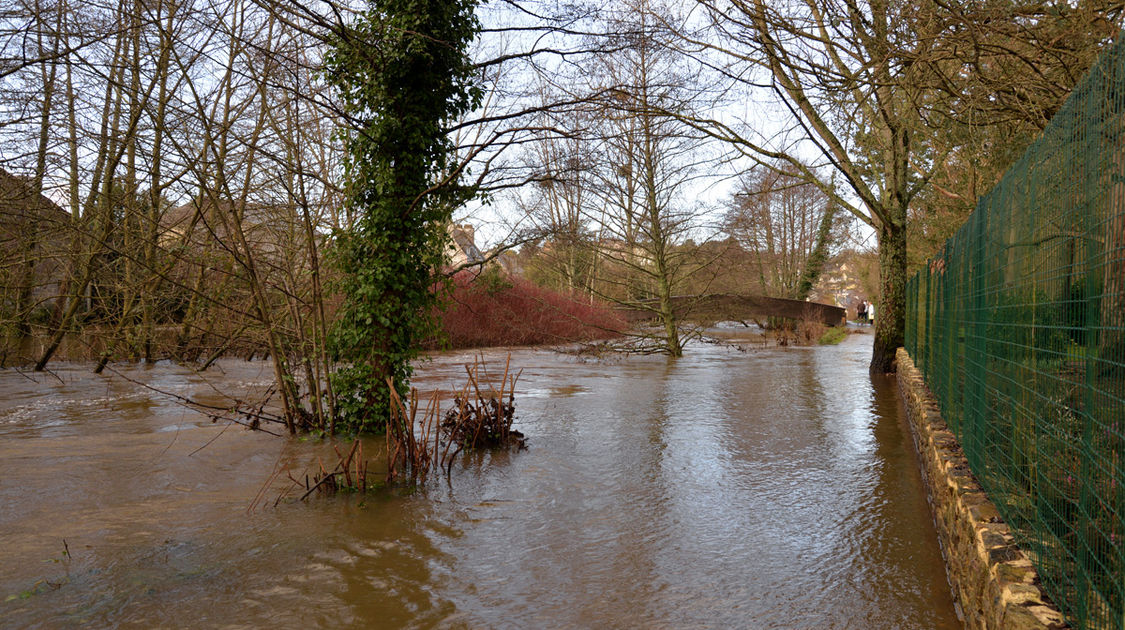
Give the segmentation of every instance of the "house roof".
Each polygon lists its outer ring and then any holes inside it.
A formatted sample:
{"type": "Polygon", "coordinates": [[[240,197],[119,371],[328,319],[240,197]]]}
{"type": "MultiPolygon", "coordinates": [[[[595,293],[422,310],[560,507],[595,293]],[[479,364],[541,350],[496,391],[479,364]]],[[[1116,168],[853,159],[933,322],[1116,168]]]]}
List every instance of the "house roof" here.
{"type": "Polygon", "coordinates": [[[0,240],[6,240],[17,237],[17,231],[25,231],[30,223],[39,230],[65,226],[69,222],[71,216],[42,194],[35,193],[32,185],[24,178],[16,176],[0,168],[0,240]]]}
{"type": "Polygon", "coordinates": [[[475,244],[474,237],[471,231],[458,227],[451,228],[451,235],[455,244],[464,254],[468,263],[473,264],[484,262],[485,257],[475,244]]]}

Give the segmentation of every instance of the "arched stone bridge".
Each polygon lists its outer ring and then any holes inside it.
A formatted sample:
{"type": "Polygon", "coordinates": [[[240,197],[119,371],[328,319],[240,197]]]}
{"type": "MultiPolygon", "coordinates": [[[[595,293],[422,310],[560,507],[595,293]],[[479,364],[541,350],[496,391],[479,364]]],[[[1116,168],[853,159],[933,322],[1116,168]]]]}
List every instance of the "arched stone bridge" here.
{"type": "MultiPolygon", "coordinates": [[[[818,303],[753,295],[731,294],[709,294],[701,295],[676,296],[672,298],[674,311],[678,319],[716,321],[739,321],[756,318],[779,317],[814,320],[829,326],[838,326],[845,322],[846,313],[845,308],[818,303]]],[[[641,303],[640,307],[619,307],[618,311],[630,322],[640,321],[657,317],[659,308],[657,300],[648,300],[641,303]]]]}

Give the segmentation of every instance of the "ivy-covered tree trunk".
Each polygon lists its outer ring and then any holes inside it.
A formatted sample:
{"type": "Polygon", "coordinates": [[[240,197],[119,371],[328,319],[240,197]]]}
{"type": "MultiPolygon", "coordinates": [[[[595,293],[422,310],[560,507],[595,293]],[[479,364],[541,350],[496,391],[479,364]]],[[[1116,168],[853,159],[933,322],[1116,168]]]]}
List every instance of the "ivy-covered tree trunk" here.
{"type": "Polygon", "coordinates": [[[875,319],[875,335],[870,373],[890,373],[896,370],[895,360],[897,349],[904,345],[905,317],[907,244],[906,233],[906,211],[904,207],[888,211],[890,220],[880,226],[878,232],[879,243],[880,301],[876,306],[875,319]]]}
{"type": "Polygon", "coordinates": [[[836,216],[835,204],[830,201],[819,223],[815,244],[806,262],[793,299],[803,301],[807,299],[822,272],[828,257],[828,253],[832,238],[832,229],[836,216]]]}
{"type": "Polygon", "coordinates": [[[351,126],[345,133],[347,202],[355,224],[335,235],[333,258],[343,277],[339,288],[343,301],[329,340],[334,359],[342,365],[333,377],[338,419],[334,426],[350,432],[383,430],[389,410],[388,382],[405,395],[419,338],[431,329],[430,312],[436,298],[433,288],[434,272],[443,262],[447,223],[454,208],[472,193],[456,185],[456,168],[445,129],[450,122],[479,104],[480,90],[472,85],[473,71],[465,50],[479,29],[474,0],[371,0],[365,13],[354,24],[336,34],[334,45],[326,60],[327,80],[336,88],[351,126]]]}
{"type": "Polygon", "coordinates": [[[884,132],[883,169],[883,193],[881,197],[881,212],[872,214],[877,216],[878,255],[880,279],[880,292],[875,314],[875,337],[869,371],[873,374],[896,372],[896,350],[903,346],[905,337],[907,246],[907,226],[909,199],[911,134],[906,126],[888,125],[884,132]]]}

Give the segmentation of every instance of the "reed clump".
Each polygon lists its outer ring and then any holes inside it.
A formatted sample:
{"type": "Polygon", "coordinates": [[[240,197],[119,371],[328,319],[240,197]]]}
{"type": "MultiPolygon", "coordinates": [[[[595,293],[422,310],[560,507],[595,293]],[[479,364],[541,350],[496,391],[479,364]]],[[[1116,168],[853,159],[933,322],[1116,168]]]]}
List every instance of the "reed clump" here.
{"type": "Polygon", "coordinates": [[[462,451],[485,448],[526,448],[526,440],[522,433],[512,429],[515,408],[514,391],[520,373],[512,374],[509,354],[498,388],[492,384],[481,382],[486,373],[483,364],[476,362],[471,366],[465,366],[467,381],[456,394],[451,408],[441,415],[439,395],[435,391],[423,412],[416,389],[411,389],[407,402],[396,396],[392,397],[391,421],[388,425],[387,438],[388,468],[386,478],[387,484],[406,478],[413,483],[423,483],[434,470],[450,475],[456,458],[462,451]]]}
{"type": "MultiPolygon", "coordinates": [[[[305,500],[314,493],[331,496],[341,492],[354,492],[367,490],[368,462],[364,459],[362,442],[357,438],[346,454],[341,452],[338,446],[332,445],[338,459],[337,465],[330,469],[326,468],[322,460],[318,460],[319,472],[310,477],[305,475],[303,481],[305,491],[299,500],[305,500]]],[[[302,480],[295,478],[290,474],[288,478],[298,486],[302,486],[302,480]]]]}
{"type": "MultiPolygon", "coordinates": [[[[320,460],[318,473],[298,478],[288,475],[293,484],[277,501],[296,491],[301,493],[299,500],[305,500],[314,494],[329,496],[344,492],[366,492],[369,488],[399,483],[421,484],[434,475],[450,476],[458,455],[465,451],[477,449],[526,448],[526,437],[512,427],[515,417],[515,387],[520,374],[511,372],[510,354],[498,384],[487,382],[487,370],[482,362],[465,365],[467,380],[454,395],[452,407],[442,412],[440,392],[435,392],[424,401],[414,387],[404,399],[392,391],[391,411],[385,435],[387,469],[383,481],[369,484],[369,463],[363,456],[363,444],[358,438],[346,453],[334,446],[338,463],[329,468],[320,460]]],[[[283,472],[279,469],[271,477],[271,481],[283,472]]]]}
{"type": "Polygon", "coordinates": [[[469,372],[468,385],[454,400],[454,406],[446,412],[441,424],[442,432],[446,439],[464,449],[499,448],[514,446],[525,448],[525,438],[523,434],[512,429],[514,418],[514,386],[519,374],[509,377],[509,365],[505,366],[505,372],[499,391],[490,386],[484,390],[480,388],[475,365],[472,370],[465,366],[469,372]]]}

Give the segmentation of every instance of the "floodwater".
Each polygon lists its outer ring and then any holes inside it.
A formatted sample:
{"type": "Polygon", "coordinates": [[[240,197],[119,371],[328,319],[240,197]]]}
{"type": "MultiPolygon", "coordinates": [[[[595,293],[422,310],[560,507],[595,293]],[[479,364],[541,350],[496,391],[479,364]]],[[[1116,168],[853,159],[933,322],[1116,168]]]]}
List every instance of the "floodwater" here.
{"type": "MultiPolygon", "coordinates": [[[[53,377],[0,370],[0,627],[711,628],[959,628],[906,426],[892,381],[867,375],[871,335],[855,335],[836,347],[746,349],[700,344],[679,361],[658,357],[587,359],[544,350],[514,349],[511,364],[524,370],[517,384],[517,427],[529,437],[528,451],[467,456],[455,466],[452,482],[435,481],[419,490],[275,502],[293,482],[271,474],[280,467],[299,479],[332,453],[330,444],[273,437],[208,419],[122,377],[221,405],[221,391],[253,390],[270,379],[267,365],[230,361],[203,377],[169,364],[118,367],[120,375],[94,376],[82,365],[57,365],[53,377]]],[[[473,353],[444,354],[419,368],[420,389],[456,387],[473,353]]],[[[483,358],[501,370],[506,352],[490,351],[483,358]]],[[[377,440],[365,443],[374,469],[379,468],[377,440]]]]}

